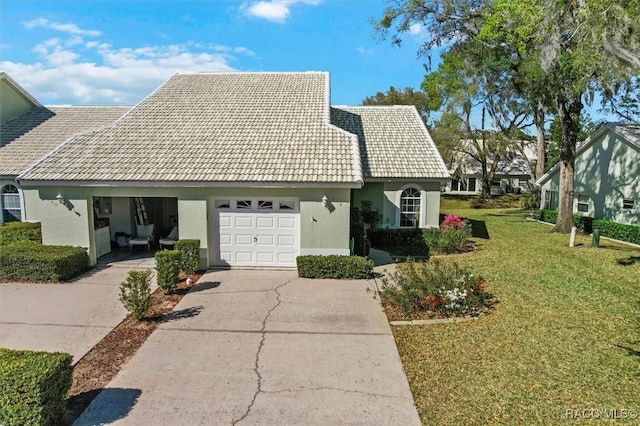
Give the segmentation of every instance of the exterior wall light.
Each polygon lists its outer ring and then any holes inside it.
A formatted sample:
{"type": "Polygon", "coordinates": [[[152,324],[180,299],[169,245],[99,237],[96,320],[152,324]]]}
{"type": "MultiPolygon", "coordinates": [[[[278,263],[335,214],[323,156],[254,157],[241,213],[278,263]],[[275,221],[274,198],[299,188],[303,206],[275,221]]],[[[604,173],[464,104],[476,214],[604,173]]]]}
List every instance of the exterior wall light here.
{"type": "Polygon", "coordinates": [[[55,197],[57,201],[61,204],[64,204],[64,200],[62,195],[60,194],[62,193],[58,193],[56,197],[55,197]]]}
{"type": "Polygon", "coordinates": [[[327,207],[328,199],[326,195],[325,194],[322,198],[322,203],[323,207],[327,207]]]}

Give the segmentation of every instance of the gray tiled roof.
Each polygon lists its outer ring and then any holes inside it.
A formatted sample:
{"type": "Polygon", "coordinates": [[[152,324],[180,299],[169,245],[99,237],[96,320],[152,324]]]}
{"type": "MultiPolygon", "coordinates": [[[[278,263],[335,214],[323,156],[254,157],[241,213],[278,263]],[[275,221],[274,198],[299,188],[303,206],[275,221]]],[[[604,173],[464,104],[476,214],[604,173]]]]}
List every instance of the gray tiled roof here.
{"type": "Polygon", "coordinates": [[[75,134],[85,130],[95,128],[115,121],[130,109],[130,107],[95,107],[85,106],[63,107],[46,107],[40,106],[24,113],[5,123],[0,126],[0,175],[17,175],[28,167],[60,145],[75,134]]]}
{"type": "Polygon", "coordinates": [[[362,106],[356,107],[336,106],[331,108],[331,119],[333,124],[359,136],[363,172],[364,178],[425,178],[448,179],[450,176],[440,155],[424,124],[413,106],[362,106]]]}
{"type": "Polygon", "coordinates": [[[309,72],[305,73],[198,73],[176,74],[117,122],[108,128],[77,136],[20,177],[24,180],[78,181],[191,182],[205,183],[223,182],[324,182],[356,184],[362,180],[357,141],[356,137],[329,124],[329,77],[327,73],[309,72]]]}

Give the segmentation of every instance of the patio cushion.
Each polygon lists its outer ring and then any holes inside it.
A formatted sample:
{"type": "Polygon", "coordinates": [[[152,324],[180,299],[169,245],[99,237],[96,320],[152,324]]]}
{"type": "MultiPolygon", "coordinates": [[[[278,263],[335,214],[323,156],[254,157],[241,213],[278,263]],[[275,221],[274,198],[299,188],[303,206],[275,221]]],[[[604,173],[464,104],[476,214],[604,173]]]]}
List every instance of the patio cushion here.
{"type": "Polygon", "coordinates": [[[147,225],[136,225],[136,237],[139,238],[148,238],[152,236],[154,228],[154,224],[151,224],[147,225]]]}

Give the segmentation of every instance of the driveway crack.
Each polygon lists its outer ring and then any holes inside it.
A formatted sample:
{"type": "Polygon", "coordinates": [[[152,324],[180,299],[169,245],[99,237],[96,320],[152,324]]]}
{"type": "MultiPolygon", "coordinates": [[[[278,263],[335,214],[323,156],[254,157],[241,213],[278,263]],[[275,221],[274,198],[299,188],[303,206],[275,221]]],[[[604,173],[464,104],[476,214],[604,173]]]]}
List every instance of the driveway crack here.
{"type": "Polygon", "coordinates": [[[294,279],[290,279],[284,283],[277,286],[274,290],[277,296],[277,303],[268,311],[263,320],[261,330],[258,332],[261,333],[261,339],[256,354],[254,367],[254,371],[258,379],[257,382],[257,388],[250,403],[245,412],[241,417],[233,421],[232,425],[236,425],[245,419],[249,415],[254,404],[259,394],[262,393],[262,376],[259,369],[260,356],[264,345],[267,333],[266,332],[266,325],[269,318],[273,311],[279,307],[282,302],[281,297],[280,289],[290,283],[294,279]]]}

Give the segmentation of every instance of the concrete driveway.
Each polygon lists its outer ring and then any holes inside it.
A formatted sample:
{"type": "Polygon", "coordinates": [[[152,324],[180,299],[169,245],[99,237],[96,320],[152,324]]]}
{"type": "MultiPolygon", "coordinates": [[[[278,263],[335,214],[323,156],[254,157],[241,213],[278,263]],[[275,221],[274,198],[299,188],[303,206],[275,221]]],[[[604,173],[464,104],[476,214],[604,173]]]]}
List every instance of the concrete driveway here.
{"type": "Polygon", "coordinates": [[[60,284],[48,283],[44,284],[24,283],[0,283],[0,347],[54,352],[60,351],[72,354],[74,364],[126,317],[127,313],[119,299],[119,284],[126,278],[128,271],[134,267],[138,269],[154,267],[153,263],[147,264],[142,263],[134,264],[127,263],[100,266],[92,269],[85,274],[72,281],[60,284]]]}
{"type": "Polygon", "coordinates": [[[297,278],[296,271],[233,270],[208,272],[181,301],[170,316],[150,337],[138,352],[93,402],[78,420],[77,425],[113,424],[232,425],[238,424],[259,425],[291,424],[308,425],[353,424],[420,425],[419,420],[388,323],[379,303],[368,290],[376,284],[367,281],[314,280],[297,278]]]}

